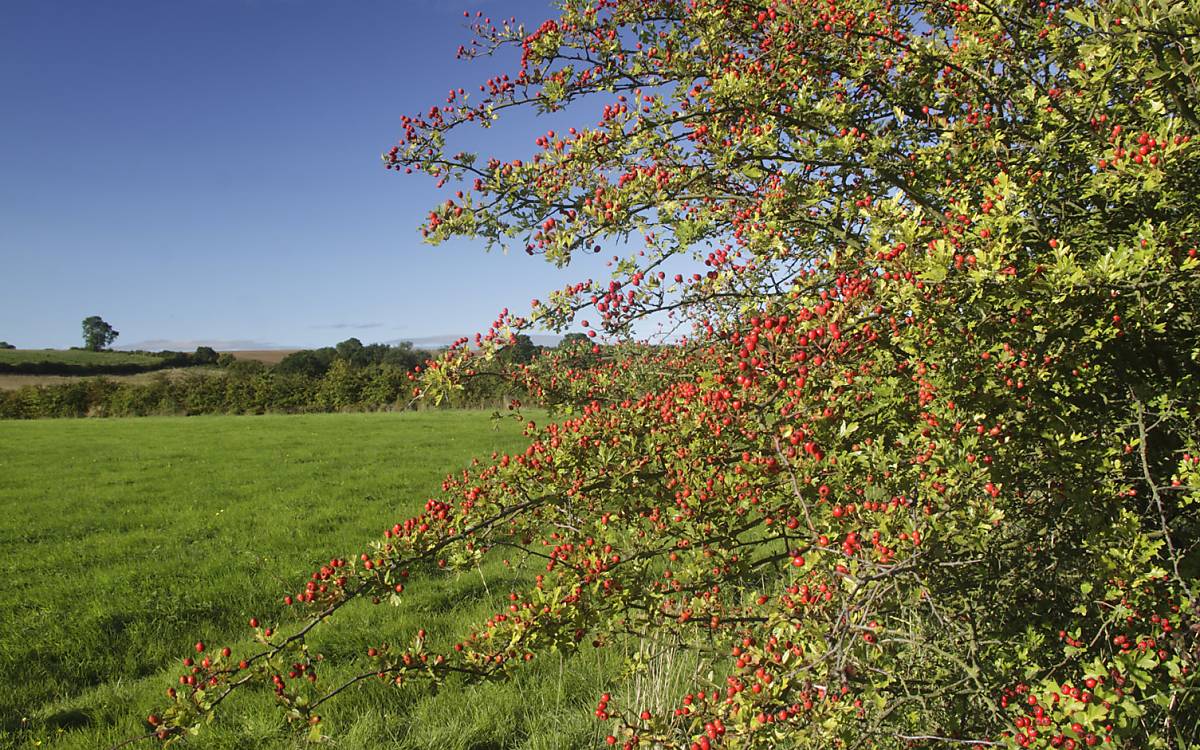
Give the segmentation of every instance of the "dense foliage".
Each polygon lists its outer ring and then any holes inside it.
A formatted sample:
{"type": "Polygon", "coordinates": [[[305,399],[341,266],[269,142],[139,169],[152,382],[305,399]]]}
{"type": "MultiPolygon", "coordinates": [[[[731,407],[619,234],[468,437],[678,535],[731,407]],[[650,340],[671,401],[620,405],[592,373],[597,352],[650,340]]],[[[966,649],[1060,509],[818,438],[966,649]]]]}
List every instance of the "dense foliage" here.
{"type": "Polygon", "coordinates": [[[301,374],[317,377],[324,376],[335,360],[344,360],[351,368],[360,368],[372,365],[391,365],[407,370],[415,370],[433,355],[427,351],[414,348],[409,341],[395,346],[380,343],[365,345],[358,339],[352,337],[332,347],[324,347],[313,350],[300,350],[287,355],[275,368],[277,372],[288,374],[301,374]]]}
{"type": "Polygon", "coordinates": [[[430,213],[424,230],[432,242],[459,235],[518,245],[557,264],[604,246],[625,252],[611,281],[584,280],[534,302],[528,319],[501,315],[478,349],[458,346],[423,374],[423,398],[451,395],[493,358],[491,349],[533,322],[625,336],[656,316],[689,336],[656,348],[620,347],[544,357],[517,369],[532,394],[561,406],[562,421],[529,429],[529,448],[449,477],[421,515],[394,523],[361,555],[334,558],[286,598],[301,611],[298,625],[252,623],[263,645],[255,654],[193,654],[150,731],[168,739],[184,734],[242,686],[269,685],[289,715],[321,735],[321,704],[350,685],[324,684],[321,658],[304,644],[311,629],[336,627],[338,609],[361,597],[403,606],[408,588],[438,585],[436,573],[500,555],[529,571],[528,585],[510,593],[511,606],[445,644],[412,639],[369,649],[358,680],[438,681],[452,672],[498,679],[553,650],[625,648],[638,679],[655,674],[663,653],[687,653],[697,666],[688,692],[656,700],[618,684],[595,707],[608,743],[631,748],[898,748],[950,746],[1200,748],[1200,613],[1195,596],[1200,580],[1200,262],[1197,258],[1200,11],[1192,4],[1138,0],[1044,3],[847,0],[564,0],[560,16],[531,31],[478,16],[470,57],[515,44],[521,67],[485,81],[478,101],[463,88],[414,118],[385,160],[391,169],[425,172],[456,193],[430,213]],[[538,135],[534,159],[483,158],[454,149],[455,132],[520,107],[600,113],[600,121],[538,135]],[[681,271],[693,255],[705,268],[681,271]]]}

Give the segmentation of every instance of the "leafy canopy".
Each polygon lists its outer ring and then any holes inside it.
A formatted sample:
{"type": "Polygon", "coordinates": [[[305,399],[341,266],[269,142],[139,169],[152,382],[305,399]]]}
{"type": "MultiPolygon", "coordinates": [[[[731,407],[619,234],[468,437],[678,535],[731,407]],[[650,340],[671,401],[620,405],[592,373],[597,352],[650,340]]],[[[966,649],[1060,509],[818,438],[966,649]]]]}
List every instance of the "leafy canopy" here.
{"type": "Polygon", "coordinates": [[[99,316],[89,316],[82,321],[82,333],[86,349],[93,351],[100,351],[107,348],[120,334],[99,316]]]}

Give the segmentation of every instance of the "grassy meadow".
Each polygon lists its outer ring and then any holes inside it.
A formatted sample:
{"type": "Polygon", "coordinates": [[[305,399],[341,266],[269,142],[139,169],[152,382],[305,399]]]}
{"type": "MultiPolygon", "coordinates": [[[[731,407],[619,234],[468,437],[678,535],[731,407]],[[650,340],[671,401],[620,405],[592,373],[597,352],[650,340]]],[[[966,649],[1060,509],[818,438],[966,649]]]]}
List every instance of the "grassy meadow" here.
{"type": "Polygon", "coordinates": [[[94,351],[74,349],[0,349],[0,364],[16,365],[45,363],[84,367],[123,366],[154,366],[162,361],[155,355],[116,351],[94,351]]]}
{"type": "MultiPolygon", "coordinates": [[[[29,386],[40,386],[78,383],[89,377],[102,377],[125,382],[145,382],[157,373],[169,370],[163,357],[150,354],[115,351],[93,351],[74,349],[0,349],[0,391],[13,390],[29,386]]],[[[181,373],[183,368],[173,368],[181,373]]]]}
{"type": "MultiPolygon", "coordinates": [[[[28,386],[47,386],[77,383],[87,378],[102,377],[119,383],[142,384],[164,375],[172,379],[198,373],[211,374],[224,373],[223,369],[202,366],[157,368],[162,363],[158,356],[118,351],[97,352],[82,350],[45,349],[24,349],[6,350],[0,349],[0,391],[19,389],[28,386]],[[54,365],[70,368],[79,368],[82,374],[59,374],[36,372],[13,372],[4,370],[4,365],[13,366],[31,365],[35,366],[54,365]],[[131,367],[155,368],[146,372],[125,373],[120,369],[131,367]],[[114,372],[104,372],[105,368],[114,368],[114,372]]],[[[296,350],[292,349],[244,350],[227,352],[236,359],[262,362],[268,365],[274,365],[296,350]]]]}
{"type": "Polygon", "coordinates": [[[42,386],[65,385],[76,383],[92,378],[101,377],[118,383],[135,384],[145,384],[163,376],[173,379],[201,373],[210,375],[224,373],[221,369],[213,367],[190,367],[186,368],[167,368],[146,372],[131,374],[88,376],[41,374],[13,374],[0,372],[0,391],[19,389],[28,386],[42,386]]]}
{"type": "Polygon", "coordinates": [[[239,360],[249,360],[258,361],[269,365],[273,365],[277,364],[290,354],[300,350],[294,349],[267,349],[265,350],[233,350],[226,352],[239,360]]]}
{"type": "MultiPolygon", "coordinates": [[[[521,449],[520,424],[476,411],[0,422],[0,604],[5,614],[0,636],[0,746],[95,749],[145,732],[144,718],[179,674],[179,662],[197,639],[244,654],[254,650],[247,617],[289,629],[280,596],[298,589],[309,573],[330,557],[355,555],[392,523],[416,512],[448,472],[467,466],[471,457],[521,449]]],[[[594,745],[601,726],[590,716],[595,698],[615,674],[618,656],[588,649],[573,658],[536,661],[513,682],[480,686],[448,685],[435,695],[418,686],[388,687],[370,681],[326,704],[324,728],[337,748],[562,748],[594,745]]],[[[498,562],[472,573],[413,580],[403,608],[355,602],[312,643],[327,656],[363,652],[368,645],[409,640],[423,626],[434,644],[497,610],[514,573],[498,562]]],[[[228,700],[214,726],[185,744],[198,748],[289,748],[309,745],[286,727],[268,692],[228,700]]],[[[321,680],[327,685],[353,672],[330,670],[321,680]]]]}

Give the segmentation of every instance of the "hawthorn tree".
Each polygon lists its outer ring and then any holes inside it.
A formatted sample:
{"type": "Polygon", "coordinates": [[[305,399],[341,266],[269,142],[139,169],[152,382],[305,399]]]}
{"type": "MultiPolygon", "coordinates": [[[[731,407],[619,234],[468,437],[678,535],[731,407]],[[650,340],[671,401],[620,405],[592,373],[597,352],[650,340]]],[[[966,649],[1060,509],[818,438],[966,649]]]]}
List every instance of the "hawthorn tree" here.
{"type": "Polygon", "coordinates": [[[316,726],[323,702],[360,679],[438,682],[451,673],[498,680],[547,651],[651,640],[695,655],[710,672],[665,710],[597,696],[607,743],[627,748],[1200,747],[1198,567],[1200,563],[1200,261],[1197,257],[1200,12],[1194,5],[1143,0],[1062,3],[878,0],[563,0],[560,16],[531,30],[477,16],[467,58],[519,47],[520,65],[404,121],[402,140],[384,157],[389,169],[425,173],[454,194],[431,211],[422,231],[434,243],[457,235],[517,246],[559,265],[606,246],[623,253],[610,280],[582,280],[532,303],[528,316],[502,314],[473,347],[463,341],[423,370],[415,397],[445,399],[528,328],[582,324],[590,335],[619,343],[656,317],[677,333],[656,345],[617,343],[588,361],[553,351],[504,371],[558,411],[559,422],[529,428],[529,448],[449,477],[421,514],[391,526],[362,554],[333,559],[287,597],[299,622],[259,632],[258,651],[192,665],[165,710],[149,718],[158,737],[180,737],[243,685],[268,684],[293,718],[316,726]],[[525,561],[529,585],[511,593],[509,607],[447,642],[372,647],[351,682],[327,685],[305,638],[353,599],[396,600],[405,586],[438,585],[437,570],[470,568],[493,553],[525,561]],[[490,123],[516,107],[580,115],[575,126],[538,135],[533,159],[486,157],[456,149],[458,130],[490,123]]]}

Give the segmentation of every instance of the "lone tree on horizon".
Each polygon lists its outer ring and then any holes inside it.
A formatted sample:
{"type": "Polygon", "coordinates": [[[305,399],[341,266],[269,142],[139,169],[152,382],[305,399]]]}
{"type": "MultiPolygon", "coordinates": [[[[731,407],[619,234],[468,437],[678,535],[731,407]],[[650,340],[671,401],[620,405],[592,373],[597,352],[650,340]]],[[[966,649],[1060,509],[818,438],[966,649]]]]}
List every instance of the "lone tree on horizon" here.
{"type": "Polygon", "coordinates": [[[119,332],[97,315],[86,317],[82,322],[82,332],[86,350],[100,351],[108,347],[119,336],[119,332]]]}

